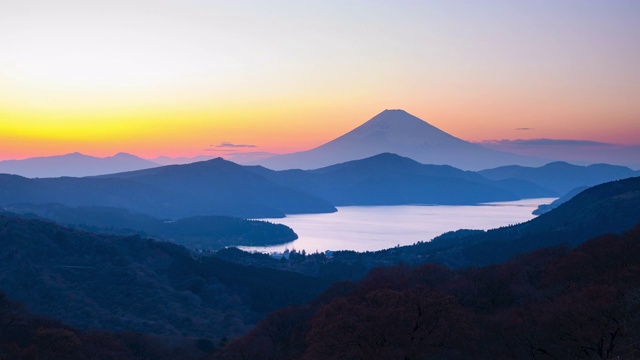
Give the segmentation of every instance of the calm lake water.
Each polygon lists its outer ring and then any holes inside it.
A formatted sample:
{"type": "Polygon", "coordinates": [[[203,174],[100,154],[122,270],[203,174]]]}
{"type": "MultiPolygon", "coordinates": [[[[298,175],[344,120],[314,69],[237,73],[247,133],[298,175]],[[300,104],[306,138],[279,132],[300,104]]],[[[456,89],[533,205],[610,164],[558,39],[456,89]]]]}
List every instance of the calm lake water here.
{"type": "Polygon", "coordinates": [[[284,224],[292,228],[299,236],[298,240],[282,245],[263,247],[241,247],[245,250],[265,252],[283,252],[285,249],[310,252],[333,250],[373,251],[390,248],[399,245],[410,245],[420,241],[428,241],[445,232],[461,229],[489,229],[524,222],[535,217],[532,213],[538,205],[551,203],[555,198],[539,198],[509,202],[489,203],[471,206],[360,206],[338,207],[338,212],[329,214],[290,215],[282,219],[263,219],[270,222],[284,224]]]}

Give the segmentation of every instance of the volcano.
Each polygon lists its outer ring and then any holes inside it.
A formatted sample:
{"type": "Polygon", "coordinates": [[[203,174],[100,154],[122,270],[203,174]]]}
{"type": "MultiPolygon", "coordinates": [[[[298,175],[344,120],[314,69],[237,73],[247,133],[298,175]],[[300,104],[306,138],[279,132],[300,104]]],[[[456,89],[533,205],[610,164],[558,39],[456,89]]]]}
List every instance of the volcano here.
{"type": "Polygon", "coordinates": [[[449,165],[466,170],[479,170],[507,165],[539,166],[549,161],[490,149],[457,138],[402,110],[384,110],[373,118],[349,132],[329,142],[310,150],[288,154],[278,155],[261,160],[258,164],[276,170],[299,168],[304,169],[314,169],[348,161],[362,159],[382,153],[394,153],[426,164],[449,165]]]}

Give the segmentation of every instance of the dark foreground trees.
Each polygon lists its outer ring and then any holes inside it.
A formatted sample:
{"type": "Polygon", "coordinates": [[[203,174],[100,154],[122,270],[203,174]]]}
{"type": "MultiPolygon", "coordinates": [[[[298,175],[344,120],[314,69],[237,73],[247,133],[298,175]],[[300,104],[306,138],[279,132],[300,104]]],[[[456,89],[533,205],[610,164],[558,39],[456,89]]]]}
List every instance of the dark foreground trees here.
{"type": "Polygon", "coordinates": [[[65,325],[59,321],[31,314],[20,304],[10,300],[0,291],[0,359],[55,359],[59,360],[74,359],[120,359],[124,360],[133,359],[209,359],[215,350],[215,346],[206,346],[207,339],[158,337],[132,332],[84,331],[65,325]]]}
{"type": "Polygon", "coordinates": [[[305,306],[284,309],[270,315],[247,335],[235,340],[215,355],[221,359],[494,359],[635,359],[640,357],[640,227],[623,235],[607,235],[587,242],[571,251],[561,247],[544,249],[495,266],[454,270],[436,265],[425,265],[414,269],[404,266],[377,269],[357,284],[344,283],[336,286],[318,300],[305,306]]]}
{"type": "Polygon", "coordinates": [[[571,251],[561,247],[543,249],[498,265],[455,270],[439,265],[429,264],[414,268],[402,265],[372,270],[362,281],[337,283],[307,305],[284,308],[270,314],[245,336],[232,340],[223,348],[221,342],[182,336],[154,336],[128,332],[83,331],[50,319],[31,315],[19,305],[0,295],[0,359],[7,359],[268,359],[557,359],[640,359],[640,227],[623,235],[607,235],[587,242],[571,251]]]}

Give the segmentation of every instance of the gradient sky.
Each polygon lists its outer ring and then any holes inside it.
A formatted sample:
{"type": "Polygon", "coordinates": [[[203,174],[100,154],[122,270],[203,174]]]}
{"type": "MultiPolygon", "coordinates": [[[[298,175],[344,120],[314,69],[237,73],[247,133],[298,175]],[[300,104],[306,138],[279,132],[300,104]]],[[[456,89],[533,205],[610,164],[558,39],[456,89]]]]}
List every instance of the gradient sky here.
{"type": "Polygon", "coordinates": [[[288,152],[312,148],[348,131],[387,108],[401,108],[464,140],[555,138],[560,139],[584,139],[623,144],[640,145],[640,1],[365,1],[361,0],[275,1],[149,0],[106,1],[0,0],[0,160],[76,152],[106,157],[122,150],[142,157],[216,155],[222,143],[250,145],[236,150],[288,152]]]}

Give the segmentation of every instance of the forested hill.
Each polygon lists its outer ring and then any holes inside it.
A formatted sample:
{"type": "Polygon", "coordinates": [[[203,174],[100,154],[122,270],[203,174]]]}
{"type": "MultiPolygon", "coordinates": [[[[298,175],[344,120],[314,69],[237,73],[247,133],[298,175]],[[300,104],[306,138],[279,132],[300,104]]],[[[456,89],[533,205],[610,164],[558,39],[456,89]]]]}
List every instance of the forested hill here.
{"type": "Polygon", "coordinates": [[[569,252],[563,247],[549,248],[524,255],[498,265],[457,270],[434,264],[425,265],[412,269],[402,265],[374,270],[358,283],[338,283],[315,301],[304,306],[288,308],[272,313],[247,335],[235,340],[216,354],[216,359],[224,360],[247,359],[541,359],[636,359],[640,357],[640,227],[623,235],[607,235],[588,241],[569,252]]]}
{"type": "Polygon", "coordinates": [[[295,273],[244,266],[205,256],[198,257],[181,246],[133,236],[129,237],[101,235],[69,229],[49,222],[0,216],[0,288],[9,298],[22,302],[35,313],[54,317],[76,327],[118,330],[132,330],[156,334],[205,337],[215,339],[239,335],[249,328],[268,311],[310,300],[326,288],[329,282],[295,273]]]}
{"type": "Polygon", "coordinates": [[[284,225],[255,220],[249,220],[224,216],[204,216],[184,218],[174,221],[168,221],[141,214],[132,213],[125,209],[93,206],[86,206],[74,208],[58,204],[19,204],[5,207],[12,213],[16,213],[23,217],[40,218],[51,220],[68,227],[99,233],[118,235],[136,235],[174,242],[192,249],[213,250],[220,249],[226,246],[262,246],[287,243],[297,239],[297,234],[290,228],[284,225]]]}
{"type": "Polygon", "coordinates": [[[467,236],[445,235],[435,239],[429,243],[421,244],[425,255],[430,255],[430,260],[454,266],[481,265],[505,261],[514,255],[549,246],[564,245],[573,247],[593,237],[608,233],[621,233],[630,229],[640,223],[640,176],[611,182],[595,186],[584,191],[557,208],[525,223],[483,232],[475,232],[467,236]]]}

